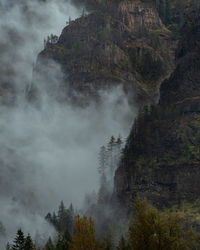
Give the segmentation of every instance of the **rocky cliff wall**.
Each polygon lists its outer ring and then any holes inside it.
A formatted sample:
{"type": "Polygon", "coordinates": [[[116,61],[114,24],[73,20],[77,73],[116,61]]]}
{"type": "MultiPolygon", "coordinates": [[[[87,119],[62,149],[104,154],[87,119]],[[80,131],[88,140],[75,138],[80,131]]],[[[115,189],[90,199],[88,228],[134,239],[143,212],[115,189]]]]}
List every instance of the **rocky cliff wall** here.
{"type": "MultiPolygon", "coordinates": [[[[38,63],[39,67],[36,66],[35,75],[40,67],[41,63],[44,59],[53,59],[61,65],[65,76],[66,85],[82,94],[83,99],[76,102],[86,103],[93,98],[97,98],[98,90],[105,88],[106,89],[119,84],[123,85],[125,92],[130,94],[130,100],[134,100],[138,104],[142,104],[155,101],[160,83],[172,70],[174,61],[174,43],[171,39],[171,33],[163,25],[154,6],[149,3],[144,3],[140,1],[130,2],[125,1],[118,4],[108,6],[107,9],[101,9],[71,22],[63,30],[61,35],[56,43],[47,43],[44,50],[38,55],[38,63]]],[[[34,82],[34,87],[37,87],[38,82],[34,82]]]]}
{"type": "Polygon", "coordinates": [[[140,113],[132,129],[123,153],[122,159],[117,172],[116,170],[114,195],[121,204],[127,206],[138,194],[159,207],[170,206],[184,200],[192,202],[200,197],[199,181],[200,175],[200,146],[199,142],[200,136],[200,99],[199,90],[200,86],[199,33],[200,29],[199,22],[199,14],[188,21],[182,31],[182,37],[177,50],[177,67],[169,79],[163,82],[161,86],[161,93],[159,105],[144,108],[140,113]],[[191,42],[194,46],[186,46],[191,42]],[[191,34],[191,24],[193,25],[191,34]]]}

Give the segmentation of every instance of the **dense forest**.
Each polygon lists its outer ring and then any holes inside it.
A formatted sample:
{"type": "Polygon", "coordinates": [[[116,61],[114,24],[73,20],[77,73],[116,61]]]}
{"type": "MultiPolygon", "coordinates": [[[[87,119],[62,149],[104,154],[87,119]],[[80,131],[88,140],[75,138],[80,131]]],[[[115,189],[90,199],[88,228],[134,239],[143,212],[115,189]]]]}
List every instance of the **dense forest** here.
{"type": "MultiPolygon", "coordinates": [[[[65,209],[62,202],[61,202],[58,213],[55,217],[54,223],[64,222],[63,227],[59,227],[58,231],[58,235],[55,240],[49,239],[42,250],[65,250],[72,249],[70,250],[85,249],[108,249],[128,250],[135,249],[137,250],[142,249],[167,249],[199,249],[199,236],[194,230],[187,225],[184,217],[177,211],[166,211],[160,212],[154,207],[148,205],[146,201],[142,201],[138,198],[137,198],[134,205],[135,214],[135,218],[130,220],[129,229],[126,235],[122,235],[116,247],[111,234],[105,238],[100,240],[95,237],[95,226],[92,217],[76,215],[73,220],[73,234],[70,234],[68,230],[71,230],[71,218],[72,213],[71,208],[65,209]]],[[[25,236],[21,229],[19,229],[16,234],[13,244],[7,244],[6,250],[31,250],[42,249],[35,246],[30,235],[25,236]]]]}

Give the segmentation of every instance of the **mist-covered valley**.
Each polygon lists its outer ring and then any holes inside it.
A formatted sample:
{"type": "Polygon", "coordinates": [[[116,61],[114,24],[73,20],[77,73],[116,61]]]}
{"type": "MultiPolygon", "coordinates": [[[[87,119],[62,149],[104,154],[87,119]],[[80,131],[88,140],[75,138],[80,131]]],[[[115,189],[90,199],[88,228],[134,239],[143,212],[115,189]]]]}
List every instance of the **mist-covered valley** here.
{"type": "Polygon", "coordinates": [[[100,0],[0,0],[0,245],[0,249],[13,250],[147,250],[200,249],[200,182],[200,56],[200,21],[199,0],[173,0],[100,0]]]}
{"type": "Polygon", "coordinates": [[[91,103],[86,108],[76,107],[66,101],[62,103],[62,91],[60,87],[62,83],[62,71],[59,65],[53,61],[53,70],[44,69],[46,75],[37,75],[37,81],[39,92],[36,103],[31,104],[27,98],[27,92],[31,86],[34,66],[36,62],[38,53],[43,49],[45,39],[51,34],[59,35],[69,19],[76,19],[82,12],[82,5],[79,9],[69,2],[52,0],[44,1],[10,1],[0,1],[0,50],[1,54],[0,63],[1,98],[0,117],[0,205],[1,209],[0,220],[3,226],[1,238],[1,249],[5,248],[5,244],[13,238],[16,232],[20,227],[26,234],[30,233],[34,240],[37,235],[46,240],[50,236],[54,235],[55,231],[44,218],[47,213],[56,209],[62,199],[67,207],[72,203],[76,209],[82,208],[85,195],[99,189],[98,156],[100,147],[108,142],[112,135],[117,136],[121,135],[125,140],[136,112],[133,107],[129,106],[126,96],[120,86],[107,92],[103,91],[99,93],[101,97],[101,104],[91,103]]]}

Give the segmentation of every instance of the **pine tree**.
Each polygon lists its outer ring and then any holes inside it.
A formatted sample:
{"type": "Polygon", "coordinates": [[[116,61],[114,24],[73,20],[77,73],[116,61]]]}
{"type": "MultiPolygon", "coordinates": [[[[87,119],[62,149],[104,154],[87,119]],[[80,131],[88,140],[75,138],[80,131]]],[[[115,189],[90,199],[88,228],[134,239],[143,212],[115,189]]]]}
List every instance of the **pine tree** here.
{"type": "Polygon", "coordinates": [[[65,233],[63,232],[67,229],[70,233],[73,233],[73,225],[74,209],[72,203],[69,207],[69,209],[66,209],[62,200],[59,206],[57,214],[54,211],[52,215],[50,214],[52,213],[48,213],[45,218],[48,222],[52,224],[59,233],[65,233]]]}
{"type": "MultiPolygon", "coordinates": [[[[59,232],[63,232],[67,229],[70,233],[72,233],[73,225],[73,215],[70,210],[65,208],[63,201],[61,201],[61,203],[59,207],[58,214],[58,230],[59,232]]],[[[73,207],[70,208],[73,209],[73,207]]]]}
{"type": "Polygon", "coordinates": [[[59,234],[58,239],[56,245],[56,250],[66,250],[69,248],[66,248],[65,243],[61,234],[59,234]]]}
{"type": "Polygon", "coordinates": [[[119,137],[117,139],[116,144],[119,146],[120,150],[123,143],[121,136],[120,134],[119,137]]]}
{"type": "Polygon", "coordinates": [[[7,243],[6,248],[6,250],[11,250],[11,247],[9,243],[7,243]]]}
{"type": "Polygon", "coordinates": [[[25,250],[35,250],[35,247],[32,240],[31,235],[30,237],[29,233],[25,240],[24,249],[25,250]]]}
{"type": "Polygon", "coordinates": [[[106,204],[104,203],[108,202],[110,195],[108,184],[108,182],[105,174],[104,172],[101,176],[100,181],[100,186],[98,194],[98,203],[101,204],[106,204]]]}
{"type": "Polygon", "coordinates": [[[112,149],[113,146],[115,142],[115,137],[113,136],[112,135],[108,144],[108,149],[112,149]]]}
{"type": "Polygon", "coordinates": [[[72,203],[71,203],[68,209],[69,209],[70,212],[73,217],[74,215],[74,208],[72,203]]]}
{"type": "Polygon", "coordinates": [[[24,246],[25,242],[24,234],[20,228],[17,232],[16,236],[14,240],[14,243],[12,247],[12,250],[24,250],[24,246]]]}
{"type": "Polygon", "coordinates": [[[110,230],[109,230],[108,234],[106,238],[104,238],[104,245],[105,245],[103,249],[108,250],[114,250],[115,248],[114,240],[112,234],[110,230]]]}
{"type": "Polygon", "coordinates": [[[52,216],[51,213],[48,213],[45,217],[46,220],[55,227],[56,230],[58,230],[58,227],[59,225],[57,216],[55,212],[53,212],[52,216]]]}
{"type": "Polygon", "coordinates": [[[68,250],[70,246],[71,240],[72,240],[71,237],[70,232],[69,234],[68,230],[65,230],[64,234],[60,235],[62,234],[59,234],[56,246],[56,250],[68,250]]]}
{"type": "Polygon", "coordinates": [[[55,227],[57,230],[58,226],[58,220],[55,212],[53,212],[52,219],[52,223],[55,227]]]}
{"type": "Polygon", "coordinates": [[[114,154],[115,140],[114,136],[112,136],[109,142],[107,147],[108,155],[108,165],[110,169],[110,173],[112,177],[114,170],[115,167],[114,156],[114,154]]]}
{"type": "Polygon", "coordinates": [[[68,230],[65,230],[64,234],[63,235],[63,241],[65,242],[65,246],[66,246],[68,250],[70,245],[71,244],[72,238],[72,237],[68,230]]]}
{"type": "Polygon", "coordinates": [[[67,225],[68,225],[66,229],[64,231],[66,230],[67,232],[68,230],[71,235],[73,233],[74,221],[74,208],[72,204],[73,203],[71,203],[68,209],[68,221],[67,225]]]}
{"type": "Polygon", "coordinates": [[[45,38],[43,42],[44,46],[44,50],[45,49],[47,44],[47,40],[45,38]]]}
{"type": "Polygon", "coordinates": [[[43,250],[56,250],[52,241],[51,238],[49,238],[43,250]]]}
{"type": "Polygon", "coordinates": [[[65,209],[64,203],[62,200],[59,206],[58,213],[58,219],[60,220],[62,217],[64,213],[65,209]]]}
{"type": "Polygon", "coordinates": [[[115,165],[117,166],[119,164],[120,156],[121,158],[122,148],[123,142],[120,135],[119,135],[118,139],[116,141],[115,146],[116,144],[115,149],[116,147],[115,154],[115,165]]]}
{"type": "Polygon", "coordinates": [[[120,240],[119,244],[117,248],[117,250],[130,250],[130,247],[129,247],[127,242],[124,237],[123,235],[120,240]]]}
{"type": "Polygon", "coordinates": [[[99,165],[98,170],[100,174],[106,173],[105,172],[105,171],[107,167],[107,152],[105,146],[103,146],[100,148],[99,157],[99,165]]]}

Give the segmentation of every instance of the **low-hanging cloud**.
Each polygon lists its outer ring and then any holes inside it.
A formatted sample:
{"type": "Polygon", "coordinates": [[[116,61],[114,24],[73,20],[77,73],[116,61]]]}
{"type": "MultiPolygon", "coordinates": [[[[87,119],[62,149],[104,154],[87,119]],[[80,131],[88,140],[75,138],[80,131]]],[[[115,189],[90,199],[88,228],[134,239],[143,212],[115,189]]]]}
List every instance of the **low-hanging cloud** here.
{"type": "Polygon", "coordinates": [[[1,75],[1,81],[14,83],[15,87],[19,91],[23,90],[27,83],[31,81],[33,65],[35,63],[37,55],[43,48],[44,44],[43,45],[44,40],[48,35],[53,34],[59,35],[66,24],[70,17],[74,19],[80,16],[81,10],[73,6],[70,1],[62,0],[57,1],[55,0],[21,0],[17,1],[9,0],[0,0],[0,32],[1,36],[0,41],[0,51],[1,55],[0,59],[1,67],[0,71],[1,75]]]}
{"type": "MultiPolygon", "coordinates": [[[[43,219],[48,210],[53,212],[62,199],[67,206],[72,202],[77,208],[81,205],[86,194],[98,189],[99,183],[97,169],[99,148],[107,142],[111,135],[126,137],[133,119],[135,111],[129,105],[126,97],[120,86],[105,92],[99,92],[102,102],[97,106],[94,102],[84,108],[74,107],[68,103],[62,101],[60,88],[63,84],[61,68],[53,62],[54,66],[48,75],[39,75],[37,79],[37,87],[39,91],[39,106],[28,103],[25,97],[25,89],[31,84],[33,66],[38,52],[42,49],[43,39],[52,33],[59,35],[69,17],[74,18],[78,17],[81,11],[69,3],[63,0],[31,1],[20,1],[16,2],[11,1],[1,1],[0,20],[0,51],[1,55],[0,62],[2,66],[0,70],[0,82],[7,82],[15,87],[18,99],[14,106],[0,106],[0,202],[1,209],[0,214],[0,220],[6,228],[7,237],[0,238],[1,244],[13,237],[20,226],[26,233],[31,233],[35,238],[38,234],[44,237],[54,231],[43,219]]],[[[45,68],[43,73],[49,69],[45,68]]]]}

